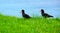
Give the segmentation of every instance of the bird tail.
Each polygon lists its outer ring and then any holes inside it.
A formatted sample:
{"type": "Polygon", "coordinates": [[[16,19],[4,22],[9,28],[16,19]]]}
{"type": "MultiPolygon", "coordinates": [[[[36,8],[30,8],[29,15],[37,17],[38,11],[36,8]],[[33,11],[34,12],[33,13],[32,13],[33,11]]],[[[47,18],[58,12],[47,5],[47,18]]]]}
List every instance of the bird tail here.
{"type": "Polygon", "coordinates": [[[54,16],[49,16],[52,17],[54,16]]]}

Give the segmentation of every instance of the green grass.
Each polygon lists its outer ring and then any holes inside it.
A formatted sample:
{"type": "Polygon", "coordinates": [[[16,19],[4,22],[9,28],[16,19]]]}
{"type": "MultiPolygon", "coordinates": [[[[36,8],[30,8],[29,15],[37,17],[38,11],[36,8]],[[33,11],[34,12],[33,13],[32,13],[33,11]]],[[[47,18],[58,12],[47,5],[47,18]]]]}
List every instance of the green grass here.
{"type": "Polygon", "coordinates": [[[0,33],[60,33],[60,19],[58,18],[52,18],[46,19],[37,17],[35,18],[27,19],[14,17],[10,16],[6,16],[0,15],[0,33]]]}

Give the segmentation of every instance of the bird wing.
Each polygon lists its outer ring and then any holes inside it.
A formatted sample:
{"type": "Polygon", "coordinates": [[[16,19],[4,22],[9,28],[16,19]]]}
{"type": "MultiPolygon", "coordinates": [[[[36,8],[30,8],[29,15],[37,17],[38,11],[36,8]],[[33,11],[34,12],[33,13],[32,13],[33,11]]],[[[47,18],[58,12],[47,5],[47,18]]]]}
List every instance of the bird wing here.
{"type": "Polygon", "coordinates": [[[45,13],[45,16],[52,17],[54,16],[48,15],[50,14],[45,13]]]}
{"type": "Polygon", "coordinates": [[[31,17],[27,14],[24,15],[29,18],[31,17]]]}

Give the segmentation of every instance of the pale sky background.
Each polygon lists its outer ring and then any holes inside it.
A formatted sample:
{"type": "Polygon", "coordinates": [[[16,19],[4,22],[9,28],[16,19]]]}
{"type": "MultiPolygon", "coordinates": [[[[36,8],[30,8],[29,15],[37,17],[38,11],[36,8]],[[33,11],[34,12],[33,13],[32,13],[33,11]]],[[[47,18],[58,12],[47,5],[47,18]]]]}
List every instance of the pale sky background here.
{"type": "Polygon", "coordinates": [[[47,13],[54,16],[55,17],[60,17],[60,0],[0,0],[0,13],[4,14],[5,15],[13,16],[22,17],[21,13],[18,13],[23,9],[24,9],[26,14],[30,15],[32,17],[33,14],[37,16],[37,15],[40,16],[41,15],[39,11],[42,9],[44,9],[46,13],[47,13]]]}

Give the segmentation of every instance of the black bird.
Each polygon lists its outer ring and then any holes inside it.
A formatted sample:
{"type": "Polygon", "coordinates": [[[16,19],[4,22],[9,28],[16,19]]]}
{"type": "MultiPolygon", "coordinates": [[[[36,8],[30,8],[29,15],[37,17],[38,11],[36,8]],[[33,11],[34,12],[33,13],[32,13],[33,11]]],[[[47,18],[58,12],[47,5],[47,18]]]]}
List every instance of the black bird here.
{"type": "Polygon", "coordinates": [[[41,9],[41,15],[45,18],[50,17],[54,17],[50,15],[46,13],[45,14],[43,9],[41,9]]]}
{"type": "Polygon", "coordinates": [[[23,17],[26,18],[31,18],[29,15],[25,14],[24,10],[21,10],[22,14],[23,17]]]}

